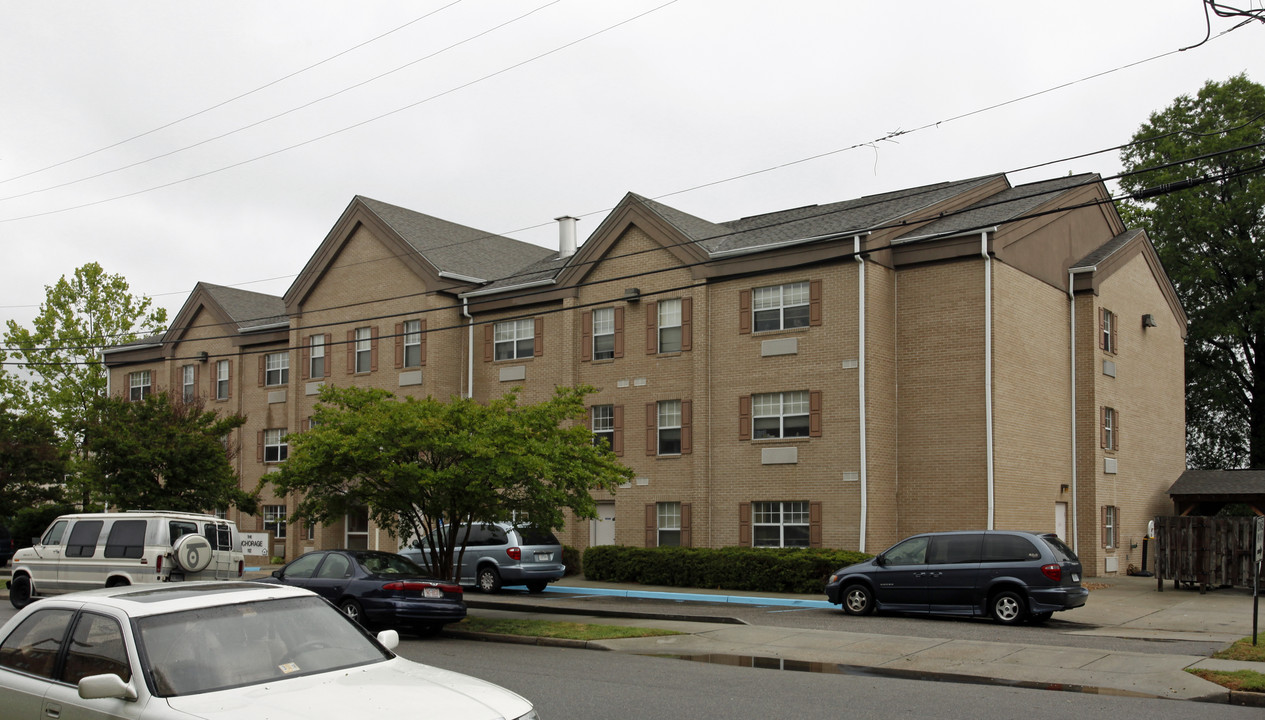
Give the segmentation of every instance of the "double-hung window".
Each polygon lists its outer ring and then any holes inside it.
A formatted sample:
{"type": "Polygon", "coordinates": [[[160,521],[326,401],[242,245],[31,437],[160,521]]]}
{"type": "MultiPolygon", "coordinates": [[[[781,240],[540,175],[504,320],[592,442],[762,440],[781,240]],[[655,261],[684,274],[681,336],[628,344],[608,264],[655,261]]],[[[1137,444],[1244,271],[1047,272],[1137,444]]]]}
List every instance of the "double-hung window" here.
{"type": "Polygon", "coordinates": [[[1116,328],[1117,324],[1117,317],[1113,312],[1104,308],[1100,308],[1100,329],[1099,340],[1100,348],[1105,352],[1109,354],[1115,354],[1117,350],[1116,328]]]}
{"type": "Polygon", "coordinates": [[[422,359],[421,354],[421,345],[422,337],[420,320],[408,320],[403,323],[403,366],[409,368],[420,367],[422,359]]]}
{"type": "Polygon", "coordinates": [[[592,311],[592,326],[593,360],[613,359],[615,354],[615,308],[602,308],[592,311]]]}
{"type": "Polygon", "coordinates": [[[1119,415],[1115,409],[1110,407],[1101,407],[1101,447],[1108,450],[1119,450],[1119,415]]]}
{"type": "Polygon", "coordinates": [[[676,455],[681,454],[682,448],[681,438],[682,428],[682,413],[680,400],[670,400],[657,402],[657,436],[658,444],[657,455],[676,455]]]}
{"type": "Polygon", "coordinates": [[[288,446],[285,429],[268,429],[264,431],[263,456],[264,463],[277,463],[285,461],[288,457],[288,446]]]}
{"type": "Polygon", "coordinates": [[[681,545],[681,502],[662,502],[656,504],[656,509],[658,533],[658,547],[675,547],[681,545]]]}
{"type": "Polygon", "coordinates": [[[355,328],[354,343],[354,369],[355,373],[367,373],[372,371],[372,329],[368,327],[355,328]]]}
{"type": "Polygon", "coordinates": [[[230,395],[230,360],[219,360],[216,364],[216,386],[215,396],[217,400],[227,400],[230,395]]]}
{"type": "Polygon", "coordinates": [[[658,352],[663,353],[680,352],[682,348],[682,299],[672,299],[662,300],[657,303],[658,352]]]}
{"type": "Polygon", "coordinates": [[[598,405],[591,408],[592,430],[595,445],[604,444],[609,449],[614,448],[614,405],[598,405]]]}
{"type": "Polygon", "coordinates": [[[807,391],[758,394],[752,396],[752,435],[753,439],[774,438],[808,437],[810,429],[810,397],[807,391]]]}
{"type": "Polygon", "coordinates": [[[1118,547],[1118,510],[1116,506],[1107,505],[1103,506],[1102,519],[1102,543],[1104,548],[1114,548],[1118,547]]]}
{"type": "Polygon", "coordinates": [[[532,357],[534,353],[535,320],[531,318],[517,320],[497,322],[494,327],[494,360],[522,359],[532,357]]]}
{"type": "Polygon", "coordinates": [[[810,282],[799,282],[789,284],[757,288],[753,291],[752,302],[754,329],[757,332],[807,327],[810,321],[810,282]]]}
{"type": "Polygon", "coordinates": [[[263,505],[264,530],[272,532],[275,539],[282,540],[286,538],[287,516],[287,507],[284,505],[263,505]]]}
{"type": "Polygon", "coordinates": [[[279,353],[269,353],[265,355],[265,386],[282,386],[288,384],[289,378],[289,353],[284,351],[279,353]]]}
{"type": "Polygon", "coordinates": [[[810,503],[805,501],[793,502],[752,502],[751,507],[752,515],[753,545],[757,547],[808,547],[810,543],[810,503]]]}
{"type": "Polygon", "coordinates": [[[152,394],[151,371],[147,370],[129,373],[129,400],[134,401],[140,401],[152,394]]]}
{"type": "Polygon", "coordinates": [[[185,365],[181,367],[182,400],[187,403],[193,401],[196,396],[196,367],[193,365],[185,365]]]}
{"type": "Polygon", "coordinates": [[[315,379],[324,378],[326,375],[326,355],[325,334],[312,335],[310,339],[309,356],[309,377],[315,379]]]}

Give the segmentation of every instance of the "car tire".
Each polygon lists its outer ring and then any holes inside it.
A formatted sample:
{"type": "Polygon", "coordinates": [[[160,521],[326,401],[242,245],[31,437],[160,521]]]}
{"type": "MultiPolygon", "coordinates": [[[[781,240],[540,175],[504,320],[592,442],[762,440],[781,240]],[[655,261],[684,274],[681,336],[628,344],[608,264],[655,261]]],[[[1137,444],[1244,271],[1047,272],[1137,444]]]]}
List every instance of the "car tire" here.
{"type": "Polygon", "coordinates": [[[502,583],[500,575],[496,568],[492,566],[486,566],[479,569],[476,578],[476,585],[483,593],[496,593],[501,589],[502,583]]]}
{"type": "Polygon", "coordinates": [[[530,581],[526,583],[527,590],[533,594],[538,594],[543,592],[548,587],[548,581],[530,581]]]}
{"type": "Polygon", "coordinates": [[[1054,612],[1042,612],[1040,613],[1033,613],[1029,615],[1028,620],[1029,624],[1042,624],[1049,620],[1052,616],[1054,612]]]}
{"type": "Polygon", "coordinates": [[[1006,625],[1013,625],[1021,623],[1026,618],[1025,599],[1020,593],[1010,590],[1004,590],[992,596],[989,601],[990,614],[996,622],[1006,625]]]}
{"type": "Polygon", "coordinates": [[[847,614],[860,616],[869,615],[874,611],[875,606],[872,592],[868,586],[861,584],[851,584],[844,589],[841,605],[847,614]]]}
{"type": "Polygon", "coordinates": [[[360,625],[364,626],[365,624],[362,607],[356,600],[348,598],[340,602],[339,607],[340,611],[350,619],[360,625]]]}
{"type": "Polygon", "coordinates": [[[19,575],[10,581],[9,590],[9,596],[12,606],[17,609],[21,609],[30,604],[32,597],[32,588],[29,576],[25,575],[19,575]]]}

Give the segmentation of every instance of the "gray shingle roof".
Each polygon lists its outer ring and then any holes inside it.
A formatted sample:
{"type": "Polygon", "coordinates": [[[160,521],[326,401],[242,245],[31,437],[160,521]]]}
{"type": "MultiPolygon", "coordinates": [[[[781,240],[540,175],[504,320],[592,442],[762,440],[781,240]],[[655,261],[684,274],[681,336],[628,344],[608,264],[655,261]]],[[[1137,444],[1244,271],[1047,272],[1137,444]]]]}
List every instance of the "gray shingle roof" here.
{"type": "Polygon", "coordinates": [[[284,300],[280,297],[229,287],[200,282],[199,286],[227,313],[232,321],[236,323],[239,332],[288,321],[284,300]]]}
{"type": "MultiPolygon", "coordinates": [[[[514,276],[526,267],[556,255],[556,251],[444,220],[362,196],[357,196],[364,204],[439,271],[486,280],[496,280],[514,276]]],[[[521,284],[519,279],[512,284],[521,284]]]]}
{"type": "Polygon", "coordinates": [[[1170,488],[1169,495],[1265,495],[1265,470],[1254,469],[1250,470],[1186,470],[1170,488]]]}
{"type": "Polygon", "coordinates": [[[1125,246],[1131,241],[1143,233],[1142,229],[1133,229],[1122,233],[1093,251],[1072,265],[1073,269],[1095,267],[1125,246]]]}
{"type": "Polygon", "coordinates": [[[995,226],[1031,212],[1069,189],[1100,181],[1097,174],[1083,174],[1016,186],[991,196],[952,216],[920,228],[897,239],[897,242],[932,236],[947,236],[995,226]]]}

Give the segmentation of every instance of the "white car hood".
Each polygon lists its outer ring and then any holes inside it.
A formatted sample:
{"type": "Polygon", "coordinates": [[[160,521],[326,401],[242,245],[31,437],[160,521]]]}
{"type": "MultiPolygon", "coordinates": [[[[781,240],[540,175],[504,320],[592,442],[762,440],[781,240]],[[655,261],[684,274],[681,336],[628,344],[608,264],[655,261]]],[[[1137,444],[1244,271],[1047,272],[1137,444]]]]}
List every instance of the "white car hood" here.
{"type": "Polygon", "coordinates": [[[471,720],[513,719],[530,712],[532,705],[520,696],[493,684],[468,676],[398,658],[366,666],[221,691],[165,699],[173,709],[207,720],[318,720],[326,718],[387,717],[403,712],[471,720]]]}

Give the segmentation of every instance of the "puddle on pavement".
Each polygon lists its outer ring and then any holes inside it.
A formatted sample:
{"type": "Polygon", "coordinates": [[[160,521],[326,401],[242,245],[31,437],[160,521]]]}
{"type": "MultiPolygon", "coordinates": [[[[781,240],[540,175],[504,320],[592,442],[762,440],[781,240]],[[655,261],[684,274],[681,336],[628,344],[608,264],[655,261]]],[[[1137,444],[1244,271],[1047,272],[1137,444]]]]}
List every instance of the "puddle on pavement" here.
{"type": "Polygon", "coordinates": [[[787,671],[928,681],[1058,691],[1111,696],[1142,698],[1154,698],[1156,695],[1109,688],[1094,687],[1072,684],[1009,680],[948,673],[928,673],[920,671],[848,665],[835,663],[802,661],[773,657],[714,654],[684,655],[654,654],[655,657],[663,657],[711,664],[787,671]]]}

